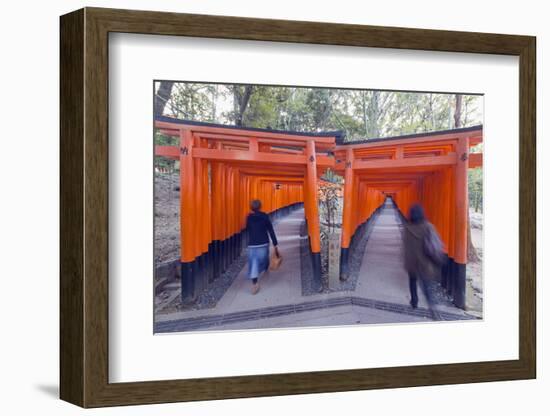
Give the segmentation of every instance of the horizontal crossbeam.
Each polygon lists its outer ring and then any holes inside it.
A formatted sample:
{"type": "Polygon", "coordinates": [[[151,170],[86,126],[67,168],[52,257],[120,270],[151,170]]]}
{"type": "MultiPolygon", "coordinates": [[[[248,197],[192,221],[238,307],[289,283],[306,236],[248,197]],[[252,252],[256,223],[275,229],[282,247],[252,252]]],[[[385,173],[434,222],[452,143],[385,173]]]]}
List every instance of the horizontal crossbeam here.
{"type": "Polygon", "coordinates": [[[482,167],[483,165],[483,154],[481,153],[470,153],[469,155],[468,166],[469,168],[473,168],[482,167]]]}
{"type": "MultiPolygon", "coordinates": [[[[267,163],[272,164],[299,165],[305,165],[312,162],[306,155],[255,152],[236,150],[224,150],[201,148],[193,148],[191,151],[193,157],[216,161],[235,162],[267,163]]],[[[181,153],[187,151],[175,146],[163,146],[157,145],[155,148],[155,155],[162,156],[172,159],[179,159],[181,153]]],[[[328,156],[316,155],[316,163],[318,167],[334,167],[334,159],[328,156]]]]}
{"type": "Polygon", "coordinates": [[[156,120],[155,127],[161,129],[166,134],[173,136],[179,137],[181,130],[186,129],[192,131],[193,134],[199,134],[201,135],[214,134],[210,137],[222,136],[226,138],[230,137],[234,140],[247,141],[252,137],[283,140],[291,142],[306,142],[312,140],[319,144],[334,145],[335,137],[309,135],[289,134],[272,132],[254,131],[242,129],[208,126],[199,126],[191,125],[183,126],[180,124],[161,121],[156,120]]]}
{"type": "Polygon", "coordinates": [[[384,168],[394,169],[416,167],[436,167],[452,165],[456,164],[457,158],[455,153],[450,153],[443,156],[420,157],[386,160],[354,161],[352,168],[355,170],[380,169],[386,169],[384,168]]]}

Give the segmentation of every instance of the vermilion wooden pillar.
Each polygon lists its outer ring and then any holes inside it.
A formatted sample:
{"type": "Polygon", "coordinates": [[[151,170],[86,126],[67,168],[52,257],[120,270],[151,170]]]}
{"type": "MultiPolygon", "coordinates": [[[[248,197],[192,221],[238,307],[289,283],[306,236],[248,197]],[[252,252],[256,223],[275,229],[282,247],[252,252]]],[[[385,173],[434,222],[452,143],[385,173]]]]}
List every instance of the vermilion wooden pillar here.
{"type": "Polygon", "coordinates": [[[241,203],[242,187],[242,179],[238,167],[235,172],[235,194],[234,203],[234,216],[235,221],[234,226],[234,250],[233,259],[235,259],[239,256],[241,251],[242,221],[242,207],[241,203]]]}
{"type": "Polygon", "coordinates": [[[228,166],[224,163],[220,163],[220,180],[219,193],[217,196],[220,202],[222,209],[221,214],[217,219],[220,223],[220,269],[223,273],[227,268],[228,245],[229,227],[229,223],[228,212],[226,207],[227,201],[226,197],[228,185],[228,166]]]}
{"type": "Polygon", "coordinates": [[[196,253],[195,252],[195,232],[194,225],[195,221],[193,213],[195,209],[194,203],[195,191],[194,193],[195,181],[194,165],[192,156],[193,144],[193,138],[191,133],[188,129],[180,129],[180,153],[179,157],[180,163],[180,221],[181,263],[181,294],[182,302],[186,302],[190,300],[194,297],[194,273],[196,269],[195,264],[196,253]]]}
{"type": "MultiPolygon", "coordinates": [[[[202,226],[204,235],[203,244],[203,250],[205,258],[205,269],[206,277],[205,281],[206,287],[213,280],[212,239],[211,215],[210,212],[211,207],[210,194],[210,180],[209,169],[210,169],[208,160],[201,160],[201,166],[202,188],[203,190],[202,195],[201,214],[202,226]]],[[[201,147],[207,147],[207,141],[201,141],[201,147]]]]}
{"type": "MultiPolygon", "coordinates": [[[[194,209],[190,212],[188,207],[181,215],[190,215],[194,217],[195,241],[196,255],[194,279],[194,295],[196,295],[206,288],[206,250],[205,241],[207,237],[204,225],[203,218],[198,216],[204,212],[203,204],[204,204],[203,194],[204,190],[203,169],[203,164],[201,159],[197,157],[193,157],[194,167],[195,192],[194,199],[194,209]]],[[[194,145],[193,149],[200,148],[200,140],[193,135],[194,145]]]]}
{"type": "Polygon", "coordinates": [[[320,241],[320,230],[318,206],[317,175],[316,152],[314,140],[308,140],[306,147],[307,164],[306,175],[306,182],[309,214],[308,223],[310,238],[310,246],[313,269],[314,281],[315,289],[322,290],[321,272],[320,241]]]}
{"type": "Polygon", "coordinates": [[[346,280],[349,276],[349,248],[353,231],[352,230],[352,219],[354,207],[353,202],[354,176],[353,168],[354,156],[352,148],[348,148],[346,151],[346,155],[344,181],[344,199],[342,225],[341,247],[340,268],[340,280],[346,280]]]}
{"type": "Polygon", "coordinates": [[[455,263],[453,292],[455,305],[465,309],[466,268],[467,258],[467,238],[468,216],[468,178],[467,174],[468,166],[469,145],[467,136],[458,140],[456,148],[457,160],[455,167],[455,248],[454,259],[455,263]]]}
{"type": "Polygon", "coordinates": [[[222,229],[222,203],[221,199],[222,185],[221,186],[222,178],[222,169],[219,163],[215,162],[211,164],[211,216],[212,238],[212,256],[214,279],[221,273],[221,262],[220,255],[221,257],[220,243],[223,238],[222,229]]]}
{"type": "Polygon", "coordinates": [[[234,201],[237,196],[236,191],[236,187],[235,168],[232,166],[228,166],[228,183],[226,195],[226,214],[228,218],[229,223],[228,236],[228,252],[226,260],[228,268],[234,257],[235,250],[234,246],[235,221],[236,214],[235,213],[235,205],[234,201]]]}

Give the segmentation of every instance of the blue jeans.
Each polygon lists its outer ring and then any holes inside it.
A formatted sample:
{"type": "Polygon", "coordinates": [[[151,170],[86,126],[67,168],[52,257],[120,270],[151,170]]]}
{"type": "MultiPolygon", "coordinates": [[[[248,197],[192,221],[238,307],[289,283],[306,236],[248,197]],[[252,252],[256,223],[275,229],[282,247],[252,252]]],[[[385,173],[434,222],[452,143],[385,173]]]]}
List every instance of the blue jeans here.
{"type": "Polygon", "coordinates": [[[268,243],[256,246],[248,246],[248,278],[253,279],[257,278],[265,271],[266,271],[269,265],[269,245],[268,243]]]}

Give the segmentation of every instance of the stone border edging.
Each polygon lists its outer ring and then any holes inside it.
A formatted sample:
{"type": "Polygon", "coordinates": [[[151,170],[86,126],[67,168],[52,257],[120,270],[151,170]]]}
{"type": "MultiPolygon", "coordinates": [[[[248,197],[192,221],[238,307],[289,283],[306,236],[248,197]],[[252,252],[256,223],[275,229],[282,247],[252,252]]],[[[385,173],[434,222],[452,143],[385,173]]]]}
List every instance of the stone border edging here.
{"type": "MultiPolygon", "coordinates": [[[[413,316],[428,318],[434,320],[433,310],[426,308],[418,308],[414,309],[410,306],[366,298],[351,296],[345,296],[331,299],[314,301],[297,304],[291,304],[275,306],[225,314],[175,320],[155,323],[154,328],[154,333],[180,332],[206,328],[212,328],[227,324],[269,318],[297,313],[349,305],[358,306],[413,316]]],[[[439,312],[442,321],[477,320],[480,318],[468,315],[460,315],[447,312],[439,312]]]]}

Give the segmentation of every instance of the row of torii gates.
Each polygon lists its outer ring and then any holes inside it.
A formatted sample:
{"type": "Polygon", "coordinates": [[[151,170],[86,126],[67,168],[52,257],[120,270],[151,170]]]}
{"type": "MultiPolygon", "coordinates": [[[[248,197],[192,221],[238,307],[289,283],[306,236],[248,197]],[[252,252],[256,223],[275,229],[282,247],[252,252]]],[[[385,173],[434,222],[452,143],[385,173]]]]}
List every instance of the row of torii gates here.
{"type": "Polygon", "coordinates": [[[482,142],[482,126],[345,143],[340,132],[308,133],[237,127],[180,120],[161,116],[155,119],[155,126],[161,133],[178,139],[179,146],[155,146],[155,155],[180,161],[181,296],[183,301],[189,301],[199,294],[239,256],[246,243],[245,224],[251,199],[262,200],[262,209],[274,218],[303,203],[315,283],[321,289],[321,251],[318,203],[318,180],[329,168],[344,177],[344,197],[341,242],[341,278],[345,279],[349,271],[349,248],[354,234],[390,196],[401,213],[406,215],[412,203],[421,202],[428,218],[435,226],[442,237],[449,260],[442,273],[442,284],[452,296],[456,306],[465,307],[465,280],[467,257],[468,199],[468,169],[482,165],[482,153],[470,153],[470,148],[482,142]]]}

